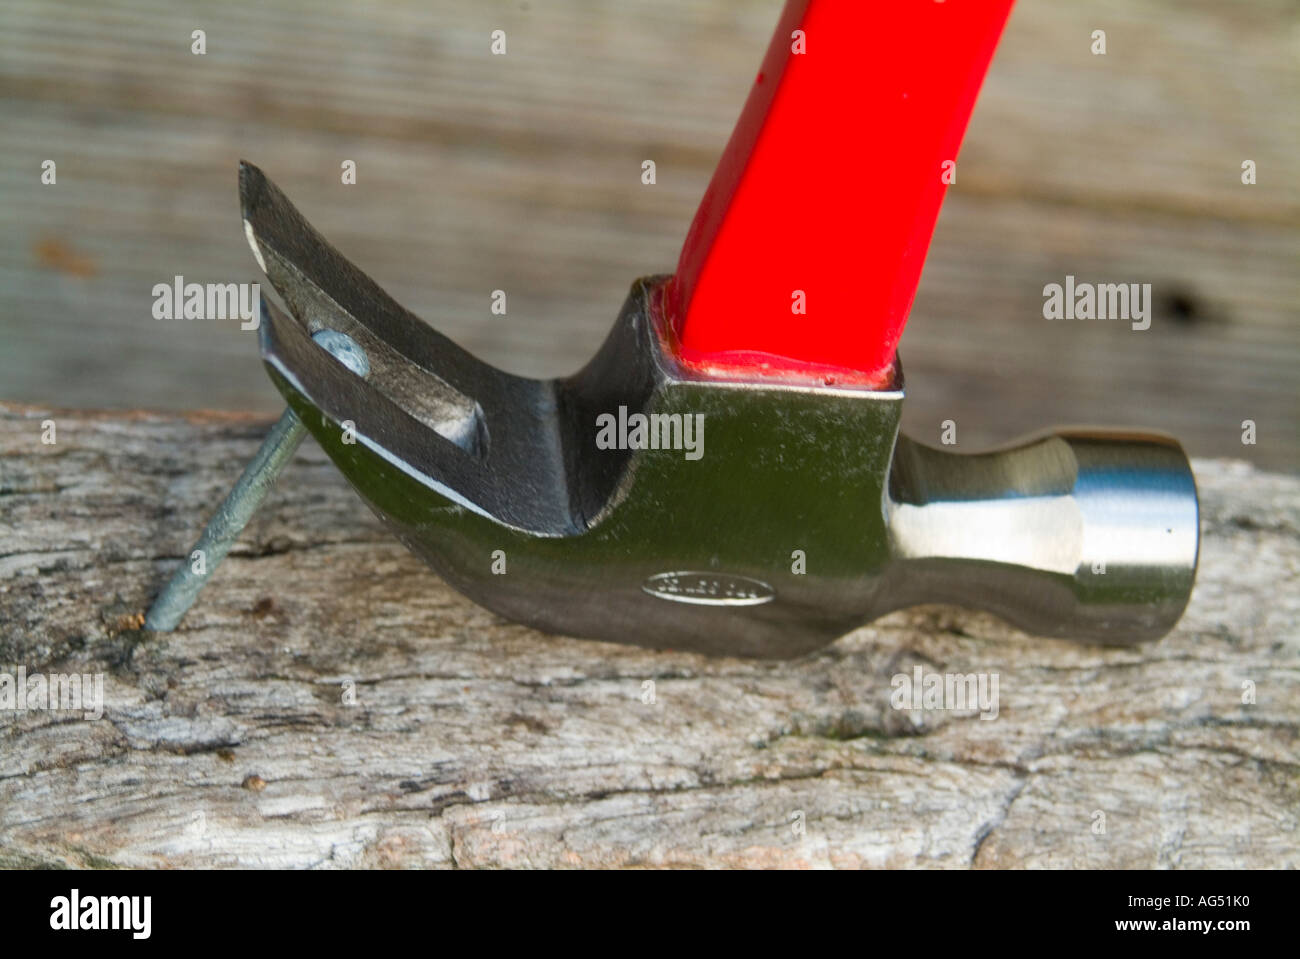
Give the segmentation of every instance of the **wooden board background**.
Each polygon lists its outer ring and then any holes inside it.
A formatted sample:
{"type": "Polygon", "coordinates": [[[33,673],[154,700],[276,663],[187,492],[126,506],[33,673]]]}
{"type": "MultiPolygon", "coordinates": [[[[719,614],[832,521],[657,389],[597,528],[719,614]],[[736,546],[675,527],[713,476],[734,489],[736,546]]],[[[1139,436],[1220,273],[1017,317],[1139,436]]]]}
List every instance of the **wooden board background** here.
{"type": "Polygon", "coordinates": [[[1243,462],[1196,461],[1203,534],[1197,587],[1180,625],[1163,641],[1120,650],[1028,637],[985,615],[939,606],[894,613],[797,662],[756,662],[564,639],[505,622],[460,598],[386,533],[310,439],[177,632],[158,636],[134,628],[240,462],[250,457],[269,423],[249,417],[125,415],[0,405],[0,671],[17,662],[46,673],[105,673],[106,714],[96,722],[57,712],[0,713],[0,866],[491,867],[495,866],[1300,868],[1300,477],[1259,472],[1243,462]],[[893,675],[923,672],[999,675],[998,717],[984,722],[972,711],[899,711],[890,705],[893,675]],[[42,423],[56,420],[58,444],[41,444],[42,423]]]}
{"type": "MultiPolygon", "coordinates": [[[[602,340],[634,276],[672,270],[681,239],[743,100],[780,5],[779,0],[557,0],[514,2],[287,0],[210,4],[169,0],[6,0],[0,21],[0,398],[86,407],[274,410],[280,402],[262,372],[253,338],[230,323],[158,323],[150,315],[152,285],[178,274],[200,282],[259,281],[240,229],[234,190],[239,157],[261,164],[332,241],[404,303],[483,357],[520,373],[555,376],[578,367],[602,340]],[[508,316],[489,314],[491,290],[508,291],[508,316]],[[508,55],[490,56],[487,36],[507,30],[508,55]],[[339,184],[341,160],[357,161],[358,184],[339,184]],[[39,184],[41,160],[57,161],[57,185],[39,184]],[[657,161],[658,185],[640,184],[641,160],[657,161]],[[190,54],[191,30],[207,31],[207,55],[190,54]]],[[[1300,75],[1296,44],[1300,8],[1291,0],[1076,0],[1020,0],[984,90],[940,222],[902,352],[910,386],[905,425],[918,437],[936,442],[942,419],[957,421],[959,448],[974,449],[1048,424],[1090,422],[1153,426],[1175,432],[1194,454],[1244,457],[1269,468],[1296,471],[1300,300],[1300,75]],[[1116,323],[1046,323],[1041,288],[1070,273],[1086,280],[1152,282],[1157,302],[1152,330],[1137,334],[1116,323]],[[1241,446],[1242,420],[1257,421],[1258,446],[1241,446]],[[1093,29],[1107,30],[1107,56],[1089,53],[1093,29]],[[1242,160],[1257,162],[1258,184],[1240,184],[1242,160]]]]}

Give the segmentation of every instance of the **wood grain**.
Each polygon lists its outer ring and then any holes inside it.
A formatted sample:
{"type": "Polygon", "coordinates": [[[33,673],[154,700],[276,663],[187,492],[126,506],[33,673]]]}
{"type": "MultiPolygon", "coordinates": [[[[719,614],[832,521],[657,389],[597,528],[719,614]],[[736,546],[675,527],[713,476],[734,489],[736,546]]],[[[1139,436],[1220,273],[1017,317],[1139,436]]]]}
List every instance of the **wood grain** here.
{"type": "Polygon", "coordinates": [[[1169,638],[1136,649],[1106,649],[1027,637],[986,616],[938,606],[891,615],[798,662],[770,663],[650,651],[548,636],[500,620],[457,596],[385,534],[310,439],[177,633],[139,633],[140,616],[269,424],[246,416],[93,413],[0,406],[0,670],[104,673],[106,710],[99,722],[55,712],[0,712],[0,865],[336,867],[634,866],[1295,868],[1300,865],[1300,636],[1300,481],[1235,462],[1197,460],[1203,535],[1199,578],[1188,612],[1169,638]],[[990,673],[999,676],[998,717],[984,722],[972,711],[899,711],[890,705],[891,678],[919,667],[926,673],[990,673]],[[41,443],[44,420],[56,421],[57,444],[41,443]],[[655,704],[642,702],[646,681],[655,683],[655,704]]]}
{"type": "MultiPolygon", "coordinates": [[[[686,227],[742,103],[781,3],[668,0],[508,2],[238,2],[213,5],[167,0],[9,0],[0,14],[0,210],[0,398],[91,407],[275,409],[280,401],[260,369],[253,340],[230,322],[159,323],[150,316],[152,285],[180,274],[199,282],[260,280],[236,216],[235,169],[240,156],[260,164],[334,243],[411,308],[476,353],[515,372],[552,376],[576,369],[603,338],[634,276],[671,270],[686,227]],[[489,54],[491,30],[507,30],[507,56],[489,54]],[[40,185],[41,160],[58,161],[58,184],[40,185]],[[508,315],[489,314],[494,289],[508,291],[508,315]],[[640,184],[641,160],[657,161],[657,185],[640,184]],[[357,185],[339,183],[343,159],[358,163],[357,185]],[[190,54],[192,29],[207,31],[207,54],[190,54]]],[[[1020,0],[975,113],[902,347],[909,381],[906,427],[933,442],[944,419],[957,420],[959,447],[972,449],[1053,423],[1102,422],[1170,429],[1197,455],[1243,457],[1274,470],[1299,468],[1300,263],[1300,73],[1294,48],[1300,8],[1288,0],[1227,4],[1205,0],[1020,0]],[[1152,330],[1137,334],[1116,323],[1050,323],[1042,319],[1042,287],[1069,274],[1096,282],[1151,282],[1156,303],[1152,330]],[[1108,54],[1090,54],[1092,30],[1107,30],[1108,54]],[[1257,162],[1258,184],[1241,185],[1242,160],[1257,162]],[[1257,422],[1258,445],[1241,445],[1244,419],[1257,422]]],[[[888,40],[863,37],[863,57],[888,40]]]]}

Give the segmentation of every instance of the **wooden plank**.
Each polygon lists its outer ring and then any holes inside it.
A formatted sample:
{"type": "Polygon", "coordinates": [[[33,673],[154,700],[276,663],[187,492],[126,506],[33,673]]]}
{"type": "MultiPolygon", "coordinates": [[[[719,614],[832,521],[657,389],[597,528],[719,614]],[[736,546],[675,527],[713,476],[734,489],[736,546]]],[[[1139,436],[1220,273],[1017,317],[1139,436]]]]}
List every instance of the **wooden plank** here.
{"type": "Polygon", "coordinates": [[[1186,617],[1164,641],[1130,649],[1107,649],[1028,637],[987,616],[939,606],[890,615],[795,663],[716,659],[545,636],[500,620],[457,596],[385,534],[311,440],[176,634],[137,633],[141,614],[268,425],[258,418],[97,413],[0,406],[0,670],[105,674],[105,715],[96,722],[57,712],[0,712],[0,865],[237,866],[545,866],[1298,867],[1300,700],[1300,481],[1233,462],[1197,461],[1203,528],[1200,576],[1186,617]],[[896,710],[891,703],[893,677],[913,672],[998,675],[998,716],[985,722],[974,711],[896,710]],[[56,420],[57,444],[41,444],[44,420],[56,420]],[[655,682],[655,704],[642,702],[646,681],[655,682]],[[355,683],[355,706],[344,703],[345,683],[355,683]]]}

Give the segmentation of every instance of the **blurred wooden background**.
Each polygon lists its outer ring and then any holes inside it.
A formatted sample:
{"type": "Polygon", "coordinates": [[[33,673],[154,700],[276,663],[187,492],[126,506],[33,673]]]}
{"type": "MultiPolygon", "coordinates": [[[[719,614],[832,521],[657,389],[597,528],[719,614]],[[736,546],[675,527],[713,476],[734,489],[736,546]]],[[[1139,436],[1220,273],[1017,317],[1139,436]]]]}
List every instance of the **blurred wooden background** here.
{"type": "MultiPolygon", "coordinates": [[[[233,322],[153,320],[151,286],[180,274],[199,283],[261,280],[240,229],[235,187],[238,158],[259,163],[333,243],[408,306],[480,356],[525,375],[566,374],[593,354],[636,275],[672,271],[680,242],[742,103],[780,8],[780,0],[532,0],[528,2],[176,2],[172,0],[5,0],[0,22],[0,399],[74,406],[276,410],[280,403],[257,361],[255,338],[233,322]],[[489,313],[491,290],[508,291],[508,315],[489,313]],[[507,31],[507,55],[489,55],[491,30],[507,31]],[[658,185],[640,184],[642,160],[657,161],[658,185]],[[357,161],[357,185],[340,184],[342,160],[357,161]],[[57,185],[40,184],[44,159],[57,161],[57,185]],[[207,54],[191,54],[192,30],[206,30],[207,54]]],[[[1103,422],[1170,429],[1197,455],[1242,457],[1270,469],[1299,470],[1300,316],[1300,77],[1296,41],[1300,12],[1294,0],[1078,0],[1019,0],[977,107],[902,346],[909,394],[905,426],[936,443],[942,419],[955,419],[962,450],[1056,423],[1103,422]],[[1151,330],[1137,333],[1121,322],[1045,322],[1041,289],[1069,273],[1089,282],[1151,282],[1157,304],[1151,330]],[[1107,31],[1107,55],[1090,54],[1092,30],[1107,31]],[[1257,422],[1258,446],[1242,446],[1241,422],[1257,422]],[[1256,161],[1258,184],[1241,184],[1241,163],[1256,161]]]]}

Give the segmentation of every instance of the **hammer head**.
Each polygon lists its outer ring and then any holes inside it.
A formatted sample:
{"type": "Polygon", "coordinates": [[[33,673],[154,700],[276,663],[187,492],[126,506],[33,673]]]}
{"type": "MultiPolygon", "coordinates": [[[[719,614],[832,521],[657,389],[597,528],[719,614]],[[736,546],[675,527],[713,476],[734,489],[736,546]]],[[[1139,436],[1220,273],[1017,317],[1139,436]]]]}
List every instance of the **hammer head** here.
{"type": "Polygon", "coordinates": [[[543,381],[514,376],[482,363],[405,310],[322,239],[260,170],[244,164],[239,175],[246,233],[261,266],[289,312],[264,304],[261,346],[270,377],[344,475],[399,539],[457,589],[487,609],[548,632],[717,654],[783,658],[804,654],[891,610],[921,602],[950,601],[987,608],[1038,634],[1129,643],[1163,635],[1179,617],[1190,593],[1197,557],[1197,507],[1192,474],[1178,443],[1164,437],[1081,430],[1041,437],[1000,452],[958,457],[913,443],[897,433],[904,392],[898,362],[885,389],[838,384],[819,374],[750,370],[713,376],[682,365],[662,305],[668,277],[638,279],[606,343],[586,367],[571,377],[543,381]],[[362,377],[311,339],[321,329],[346,333],[365,353],[370,373],[362,377]]]}

